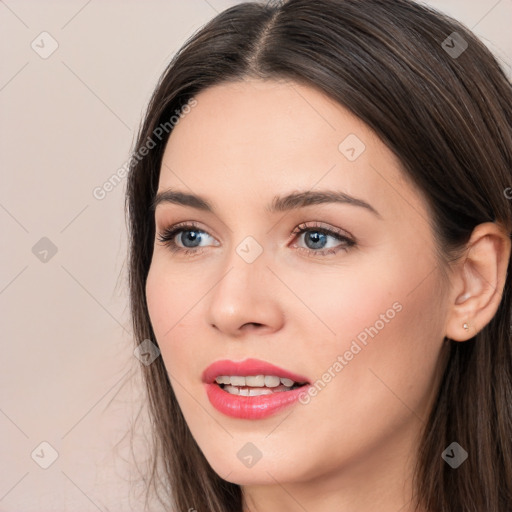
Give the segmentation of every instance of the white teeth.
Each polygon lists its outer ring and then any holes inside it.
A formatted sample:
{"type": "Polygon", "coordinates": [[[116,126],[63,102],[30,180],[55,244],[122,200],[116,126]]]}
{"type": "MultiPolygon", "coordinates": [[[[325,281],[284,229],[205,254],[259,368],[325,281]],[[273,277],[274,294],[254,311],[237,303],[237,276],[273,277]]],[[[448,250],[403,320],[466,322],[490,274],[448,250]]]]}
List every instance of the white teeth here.
{"type": "Polygon", "coordinates": [[[227,385],[223,388],[225,391],[235,395],[239,395],[240,393],[240,388],[227,385]]]}
{"type": "Polygon", "coordinates": [[[233,386],[246,386],[246,378],[243,376],[231,376],[230,379],[230,384],[233,386]]]}
{"type": "Polygon", "coordinates": [[[261,389],[249,389],[249,396],[255,396],[272,394],[273,392],[272,390],[264,388],[259,388],[261,389]]]}
{"type": "Polygon", "coordinates": [[[246,384],[247,386],[256,387],[264,387],[265,385],[265,376],[263,375],[260,375],[256,376],[249,376],[245,377],[246,384]]]}
{"type": "Polygon", "coordinates": [[[254,376],[220,376],[215,379],[216,383],[234,387],[243,387],[247,386],[257,388],[261,388],[265,387],[270,388],[274,388],[280,386],[280,384],[287,387],[291,387],[296,383],[292,380],[287,378],[279,378],[278,376],[262,375],[258,375],[254,376]]]}
{"type": "Polygon", "coordinates": [[[271,389],[265,388],[256,388],[250,389],[246,387],[242,388],[226,385],[223,390],[231,394],[245,396],[256,396],[272,394],[275,393],[271,389]]]}
{"type": "Polygon", "coordinates": [[[268,387],[276,387],[280,385],[280,378],[276,376],[265,376],[265,386],[268,387]]]}

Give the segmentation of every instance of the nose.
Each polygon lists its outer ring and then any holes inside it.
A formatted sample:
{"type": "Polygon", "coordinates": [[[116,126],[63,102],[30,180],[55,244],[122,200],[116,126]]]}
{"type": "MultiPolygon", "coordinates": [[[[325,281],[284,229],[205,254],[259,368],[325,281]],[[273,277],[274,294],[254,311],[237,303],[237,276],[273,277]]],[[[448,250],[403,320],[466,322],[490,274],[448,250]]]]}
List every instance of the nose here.
{"type": "Polygon", "coordinates": [[[267,266],[268,262],[264,253],[250,264],[233,251],[221,277],[208,296],[208,321],[213,328],[230,337],[240,338],[249,333],[269,334],[278,330],[282,327],[284,320],[283,306],[280,300],[279,281],[267,266]]]}

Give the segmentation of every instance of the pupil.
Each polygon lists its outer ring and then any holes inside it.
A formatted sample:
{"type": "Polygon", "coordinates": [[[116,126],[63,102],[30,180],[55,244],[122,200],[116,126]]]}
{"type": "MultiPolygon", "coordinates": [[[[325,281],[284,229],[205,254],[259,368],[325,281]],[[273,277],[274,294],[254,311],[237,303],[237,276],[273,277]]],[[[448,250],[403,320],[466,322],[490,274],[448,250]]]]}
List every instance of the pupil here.
{"type": "Polygon", "coordinates": [[[307,237],[306,238],[306,243],[308,246],[308,241],[311,241],[314,246],[309,248],[321,248],[323,242],[325,242],[326,236],[326,234],[318,232],[310,232],[309,236],[307,237]]]}
{"type": "Polygon", "coordinates": [[[200,243],[201,239],[201,238],[200,234],[196,231],[188,230],[190,231],[186,231],[181,235],[181,240],[184,246],[189,247],[195,247],[200,243]],[[187,245],[186,241],[191,241],[192,243],[197,242],[197,244],[195,245],[187,245]],[[187,233],[187,236],[183,237],[184,233],[187,233]]]}

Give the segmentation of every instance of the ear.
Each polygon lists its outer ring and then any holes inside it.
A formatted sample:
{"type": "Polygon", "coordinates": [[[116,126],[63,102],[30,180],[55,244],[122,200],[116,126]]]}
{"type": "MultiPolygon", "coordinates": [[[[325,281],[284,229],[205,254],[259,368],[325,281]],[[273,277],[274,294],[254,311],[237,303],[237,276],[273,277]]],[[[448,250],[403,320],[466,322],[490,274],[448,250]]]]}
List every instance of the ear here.
{"type": "Polygon", "coordinates": [[[505,283],[511,248],[511,242],[509,234],[497,223],[487,222],[476,226],[467,244],[464,254],[455,265],[451,274],[452,292],[449,305],[450,309],[446,323],[445,336],[455,341],[465,341],[472,338],[489,323],[496,313],[501,299],[505,283]]]}

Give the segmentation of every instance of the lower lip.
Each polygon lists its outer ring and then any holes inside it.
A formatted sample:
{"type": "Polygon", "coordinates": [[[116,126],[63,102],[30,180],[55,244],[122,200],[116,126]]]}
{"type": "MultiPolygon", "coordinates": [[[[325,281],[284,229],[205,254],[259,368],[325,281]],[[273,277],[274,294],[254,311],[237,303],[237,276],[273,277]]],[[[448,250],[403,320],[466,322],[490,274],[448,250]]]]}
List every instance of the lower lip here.
{"type": "Polygon", "coordinates": [[[241,419],[262,419],[270,416],[297,402],[302,393],[304,393],[307,385],[288,391],[275,392],[271,394],[255,396],[251,397],[231,394],[225,391],[217,384],[205,384],[208,398],[213,406],[222,413],[228,416],[241,419]]]}

